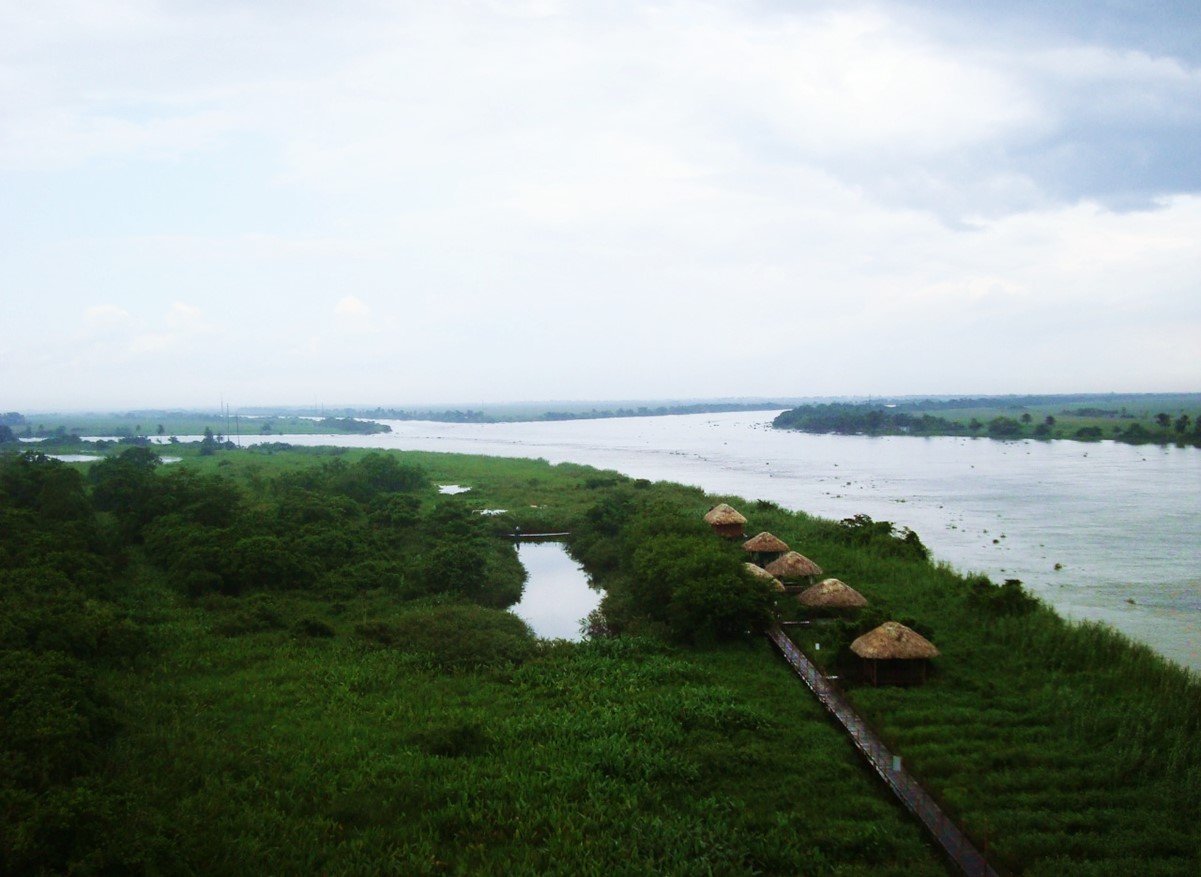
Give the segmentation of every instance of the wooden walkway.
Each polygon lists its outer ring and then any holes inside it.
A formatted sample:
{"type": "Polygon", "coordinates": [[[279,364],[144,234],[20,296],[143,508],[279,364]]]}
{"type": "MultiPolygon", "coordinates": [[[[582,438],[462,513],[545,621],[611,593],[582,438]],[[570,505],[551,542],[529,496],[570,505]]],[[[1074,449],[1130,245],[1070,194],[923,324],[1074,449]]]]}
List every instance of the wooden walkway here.
{"type": "Polygon", "coordinates": [[[952,822],[919,783],[903,769],[893,770],[893,754],[865,724],[854,709],[817,668],[791,641],[778,626],[772,626],[767,634],[796,672],[853,739],[854,744],[875,771],[911,813],[920,820],[954,863],[969,877],[997,877],[997,873],[957,826],[952,822]]]}

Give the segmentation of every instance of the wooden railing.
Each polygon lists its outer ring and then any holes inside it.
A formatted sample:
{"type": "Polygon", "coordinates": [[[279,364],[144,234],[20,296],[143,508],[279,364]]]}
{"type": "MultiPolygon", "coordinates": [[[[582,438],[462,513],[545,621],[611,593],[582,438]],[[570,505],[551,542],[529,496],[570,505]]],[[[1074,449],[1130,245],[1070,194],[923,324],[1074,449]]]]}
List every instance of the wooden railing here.
{"type": "Polygon", "coordinates": [[[787,636],[780,627],[774,626],[766,633],[794,670],[851,737],[854,744],[874,770],[908,810],[919,819],[950,858],[969,877],[997,877],[997,873],[956,824],[950,820],[928,792],[894,760],[893,754],[867,725],[845,698],[787,636]]]}

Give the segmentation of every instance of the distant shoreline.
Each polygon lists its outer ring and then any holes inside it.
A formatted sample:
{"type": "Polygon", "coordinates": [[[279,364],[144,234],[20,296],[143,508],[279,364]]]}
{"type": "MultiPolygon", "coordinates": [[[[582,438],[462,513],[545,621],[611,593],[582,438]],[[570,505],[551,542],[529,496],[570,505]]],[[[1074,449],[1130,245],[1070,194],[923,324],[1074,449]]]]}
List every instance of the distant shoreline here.
{"type": "Polygon", "coordinates": [[[992,397],[892,402],[806,404],[781,413],[772,422],[773,428],[815,434],[888,436],[944,436],[1019,440],[1024,439],[1090,442],[1110,440],[1128,444],[1149,444],[1201,447],[1201,394],[1141,394],[1122,396],[1054,396],[992,397]]]}

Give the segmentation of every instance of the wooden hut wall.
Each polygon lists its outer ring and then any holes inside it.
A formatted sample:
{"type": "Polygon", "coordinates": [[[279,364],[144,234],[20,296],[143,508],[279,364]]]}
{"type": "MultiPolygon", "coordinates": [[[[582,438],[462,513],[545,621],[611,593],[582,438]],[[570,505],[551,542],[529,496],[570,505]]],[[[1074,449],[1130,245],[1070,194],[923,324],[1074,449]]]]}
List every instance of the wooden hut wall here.
{"type": "Polygon", "coordinates": [[[923,659],[888,660],[880,659],[860,659],[863,678],[874,686],[885,685],[897,685],[902,686],[923,684],[926,679],[928,662],[923,659]]]}

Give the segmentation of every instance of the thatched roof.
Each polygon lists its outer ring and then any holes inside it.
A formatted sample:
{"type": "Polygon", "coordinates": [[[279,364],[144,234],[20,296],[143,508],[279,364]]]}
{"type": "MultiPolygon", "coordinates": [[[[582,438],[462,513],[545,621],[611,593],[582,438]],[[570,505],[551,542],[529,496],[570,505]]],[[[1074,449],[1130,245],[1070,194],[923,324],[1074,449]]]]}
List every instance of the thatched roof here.
{"type": "Polygon", "coordinates": [[[828,578],[803,591],[797,598],[800,604],[813,608],[846,609],[860,608],[867,605],[867,601],[861,594],[838,579],[828,578]]]}
{"type": "Polygon", "coordinates": [[[784,585],[774,576],[758,565],[748,562],[743,563],[748,572],[757,578],[773,583],[775,589],[781,591],[785,590],[784,585]]]}
{"type": "Polygon", "coordinates": [[[704,516],[704,522],[712,526],[719,525],[744,524],[748,521],[742,514],[726,503],[720,503],[709,510],[704,516]]]}
{"type": "Polygon", "coordinates": [[[769,532],[764,531],[743,543],[743,548],[749,552],[765,553],[784,552],[788,551],[789,546],[769,532]]]}
{"type": "Polygon", "coordinates": [[[917,659],[925,659],[937,657],[940,653],[936,647],[923,637],[911,629],[897,622],[889,621],[852,641],[851,650],[861,658],[878,660],[917,659]]]}
{"type": "Polygon", "coordinates": [[[767,571],[780,578],[791,579],[822,575],[822,569],[815,563],[803,555],[795,551],[790,551],[767,565],[767,571]]]}

